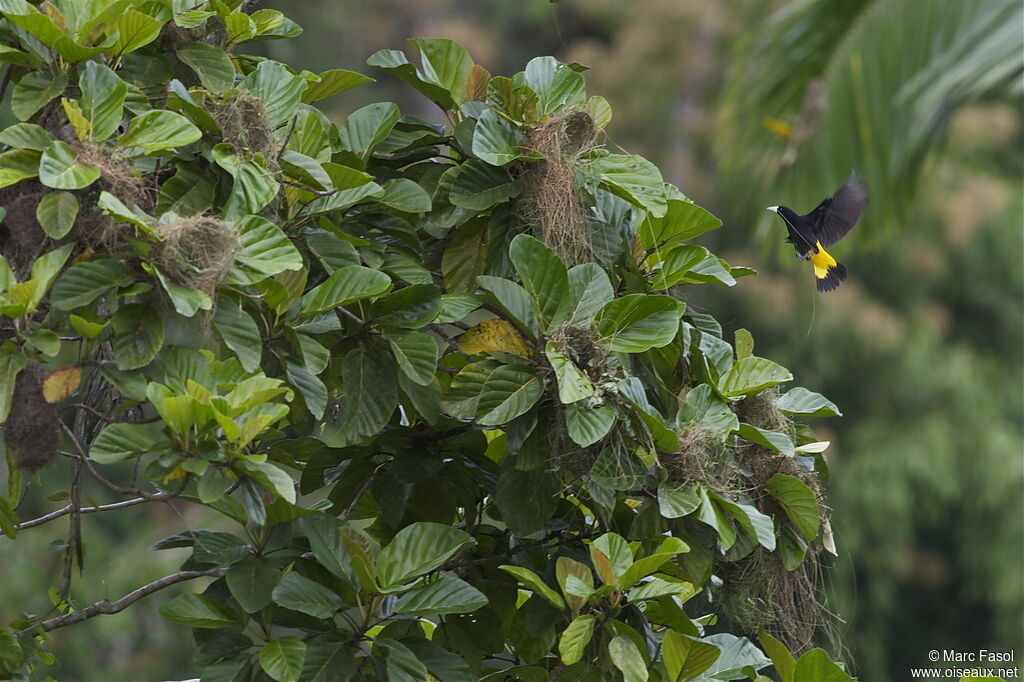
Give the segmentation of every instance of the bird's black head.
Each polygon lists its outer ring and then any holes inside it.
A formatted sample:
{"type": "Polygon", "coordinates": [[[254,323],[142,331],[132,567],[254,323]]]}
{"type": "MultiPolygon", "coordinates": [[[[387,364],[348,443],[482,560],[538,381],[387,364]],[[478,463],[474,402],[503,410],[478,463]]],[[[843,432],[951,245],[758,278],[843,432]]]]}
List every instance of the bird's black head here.
{"type": "Polygon", "coordinates": [[[812,254],[818,252],[807,216],[801,216],[787,206],[773,206],[766,209],[776,212],[783,220],[787,228],[787,241],[793,244],[798,255],[806,260],[812,254]]]}

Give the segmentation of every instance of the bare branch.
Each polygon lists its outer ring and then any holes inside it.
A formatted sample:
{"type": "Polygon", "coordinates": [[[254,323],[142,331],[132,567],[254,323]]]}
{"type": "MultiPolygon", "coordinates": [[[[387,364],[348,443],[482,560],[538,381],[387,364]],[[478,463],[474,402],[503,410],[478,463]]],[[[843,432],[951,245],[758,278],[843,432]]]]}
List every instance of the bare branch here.
{"type": "Polygon", "coordinates": [[[141,587],[113,602],[102,600],[75,612],[48,619],[34,626],[15,632],[15,637],[33,633],[41,630],[47,632],[80,622],[101,615],[111,615],[121,612],[137,601],[147,596],[172,585],[182,582],[202,577],[218,577],[224,574],[224,568],[217,568],[204,571],[182,571],[157,580],[141,587]]]}
{"type": "MultiPolygon", "coordinates": [[[[112,510],[153,501],[165,501],[177,495],[179,491],[160,493],[151,497],[139,497],[115,503],[80,508],[79,512],[83,514],[112,510]]],[[[72,512],[72,504],[40,517],[26,521],[16,525],[17,531],[41,525],[68,514],[72,512]]]]}

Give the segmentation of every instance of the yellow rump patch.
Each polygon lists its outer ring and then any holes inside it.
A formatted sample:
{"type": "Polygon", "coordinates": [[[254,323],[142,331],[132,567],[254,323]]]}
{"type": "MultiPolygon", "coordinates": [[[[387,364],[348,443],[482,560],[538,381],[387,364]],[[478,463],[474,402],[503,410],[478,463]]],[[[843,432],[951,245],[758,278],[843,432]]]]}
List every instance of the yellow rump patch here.
{"type": "Polygon", "coordinates": [[[811,255],[811,260],[813,264],[816,279],[824,279],[827,275],[829,268],[836,266],[837,262],[818,242],[816,245],[818,252],[811,255]]]}

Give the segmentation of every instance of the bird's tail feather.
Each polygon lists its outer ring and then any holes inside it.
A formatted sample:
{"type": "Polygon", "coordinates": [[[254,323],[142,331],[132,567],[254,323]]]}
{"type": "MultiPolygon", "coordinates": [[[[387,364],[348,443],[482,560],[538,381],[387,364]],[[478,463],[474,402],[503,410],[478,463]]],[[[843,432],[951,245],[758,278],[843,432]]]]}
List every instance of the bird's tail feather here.
{"type": "Polygon", "coordinates": [[[816,284],[818,292],[828,292],[833,290],[838,287],[840,283],[846,279],[847,275],[847,271],[844,265],[837,262],[835,264],[828,267],[824,277],[816,277],[816,284]]]}

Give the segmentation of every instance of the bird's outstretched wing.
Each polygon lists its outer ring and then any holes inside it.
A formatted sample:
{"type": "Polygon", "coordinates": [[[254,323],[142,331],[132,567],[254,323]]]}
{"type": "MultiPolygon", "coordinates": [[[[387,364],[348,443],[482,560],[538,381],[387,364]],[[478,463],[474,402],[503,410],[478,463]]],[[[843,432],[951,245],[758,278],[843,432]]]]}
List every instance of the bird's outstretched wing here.
{"type": "Polygon", "coordinates": [[[851,175],[845,184],[833,195],[825,199],[808,216],[812,222],[812,228],[816,237],[823,247],[827,247],[833,245],[845,236],[857,222],[862,214],[867,203],[868,189],[865,183],[855,175],[851,175]]]}

